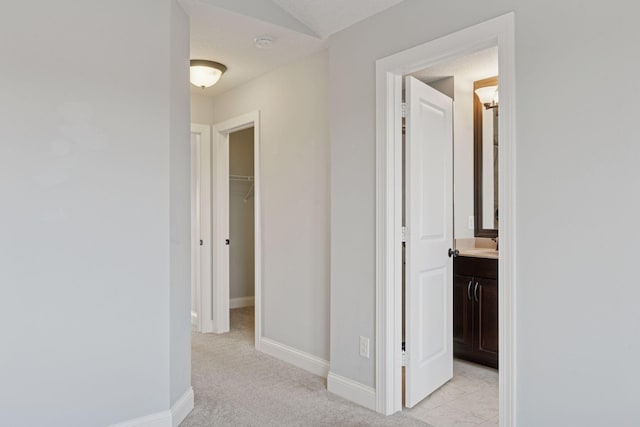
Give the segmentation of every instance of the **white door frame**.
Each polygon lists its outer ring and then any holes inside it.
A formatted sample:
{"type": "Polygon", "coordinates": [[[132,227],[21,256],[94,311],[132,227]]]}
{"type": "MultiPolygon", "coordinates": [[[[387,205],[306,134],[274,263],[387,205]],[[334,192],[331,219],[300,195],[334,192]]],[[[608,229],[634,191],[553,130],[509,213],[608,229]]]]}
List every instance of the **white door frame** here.
{"type": "Polygon", "coordinates": [[[515,51],[514,14],[510,13],[376,61],[376,305],[376,408],[379,413],[392,414],[402,409],[401,349],[402,331],[402,303],[401,299],[402,265],[401,241],[402,229],[402,124],[401,119],[402,79],[404,75],[497,45],[499,55],[500,116],[499,126],[500,144],[499,173],[499,233],[500,237],[499,290],[499,382],[500,426],[515,426],[515,299],[516,285],[515,276],[516,208],[515,181],[516,177],[515,144],[515,51]]]}
{"type": "Polygon", "coordinates": [[[213,257],[216,274],[213,280],[212,293],[212,332],[220,333],[229,332],[229,252],[224,240],[230,238],[226,234],[228,230],[229,200],[228,196],[229,180],[228,172],[229,164],[228,154],[229,134],[247,128],[254,127],[254,234],[255,250],[254,254],[255,272],[255,346],[259,347],[259,340],[262,335],[261,323],[261,288],[262,266],[261,221],[260,138],[260,114],[258,110],[225,121],[214,125],[213,132],[212,166],[214,171],[212,175],[215,191],[213,199],[214,204],[213,229],[213,257]]]}
{"type": "Polygon", "coordinates": [[[211,254],[211,192],[210,167],[211,145],[211,125],[197,124],[191,123],[191,133],[200,135],[199,149],[195,154],[194,163],[200,167],[192,171],[192,178],[197,181],[196,186],[191,188],[192,211],[191,218],[192,242],[192,281],[196,282],[196,294],[197,306],[196,313],[192,313],[192,317],[196,317],[195,327],[199,332],[211,332],[211,306],[205,302],[211,301],[211,279],[212,275],[211,254]]]}

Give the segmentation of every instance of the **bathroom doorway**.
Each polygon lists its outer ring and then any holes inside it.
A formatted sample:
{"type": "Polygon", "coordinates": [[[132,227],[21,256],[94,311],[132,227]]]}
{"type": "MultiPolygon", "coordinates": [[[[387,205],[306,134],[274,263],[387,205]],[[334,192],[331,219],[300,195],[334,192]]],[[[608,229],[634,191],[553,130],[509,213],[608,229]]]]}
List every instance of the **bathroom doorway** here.
{"type": "MultiPolygon", "coordinates": [[[[501,286],[498,293],[499,305],[499,414],[503,426],[513,423],[513,388],[514,378],[513,359],[514,343],[513,334],[515,278],[513,269],[515,230],[513,221],[515,209],[514,182],[514,90],[513,14],[508,14],[377,61],[377,168],[377,222],[376,243],[377,247],[376,356],[376,407],[379,412],[391,414],[403,408],[402,395],[403,390],[402,371],[403,360],[402,347],[403,300],[402,295],[402,244],[403,240],[402,217],[402,113],[401,105],[403,76],[497,46],[499,55],[500,115],[499,132],[501,140],[499,171],[500,210],[499,232],[501,237],[499,271],[501,286]]],[[[418,357],[407,356],[407,364],[423,362],[419,357],[451,350],[450,336],[445,332],[439,347],[419,346],[418,357]]],[[[453,252],[455,247],[451,240],[449,248],[453,252]]],[[[425,179],[428,186],[428,171],[425,179]]],[[[446,283],[453,286],[447,278],[446,283]]]]}
{"type": "Polygon", "coordinates": [[[499,71],[498,48],[493,47],[415,72],[404,77],[403,159],[403,224],[405,231],[403,289],[403,348],[405,360],[420,360],[425,362],[403,366],[403,405],[408,415],[434,425],[465,423],[498,427],[498,415],[498,258],[496,241],[483,237],[490,227],[497,236],[492,214],[487,215],[490,224],[481,229],[476,228],[476,187],[484,188],[485,200],[491,212],[498,199],[494,190],[497,186],[497,139],[498,102],[494,102],[485,109],[477,95],[492,90],[496,93],[499,71]],[[477,151],[486,165],[486,175],[475,163],[477,151]],[[486,90],[477,91],[477,82],[495,82],[486,90]],[[431,302],[445,300],[444,311],[431,302]],[[487,142],[483,148],[481,137],[484,133],[487,142]]]}

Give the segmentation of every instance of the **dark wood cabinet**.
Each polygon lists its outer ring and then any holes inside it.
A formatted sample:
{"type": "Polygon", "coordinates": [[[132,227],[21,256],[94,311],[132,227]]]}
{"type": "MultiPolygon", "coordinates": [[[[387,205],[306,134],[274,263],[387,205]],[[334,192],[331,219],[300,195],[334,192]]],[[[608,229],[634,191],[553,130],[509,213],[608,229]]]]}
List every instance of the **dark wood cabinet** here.
{"type": "Polygon", "coordinates": [[[453,347],[455,357],[497,368],[498,364],[498,259],[459,256],[454,259],[453,302],[453,347]]]}
{"type": "Polygon", "coordinates": [[[473,303],[469,296],[469,292],[473,285],[473,278],[465,276],[454,274],[453,287],[453,332],[454,354],[471,354],[473,351],[473,303]]]}
{"type": "Polygon", "coordinates": [[[475,304],[475,308],[477,313],[476,318],[476,352],[478,356],[490,362],[490,366],[497,367],[498,363],[498,284],[497,280],[481,278],[477,278],[479,285],[477,290],[478,298],[475,304]]]}

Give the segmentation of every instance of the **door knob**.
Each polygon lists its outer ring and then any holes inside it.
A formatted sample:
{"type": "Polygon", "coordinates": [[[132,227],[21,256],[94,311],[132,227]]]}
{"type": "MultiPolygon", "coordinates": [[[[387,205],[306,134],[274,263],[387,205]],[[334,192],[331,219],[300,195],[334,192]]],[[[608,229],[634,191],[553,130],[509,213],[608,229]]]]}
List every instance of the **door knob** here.
{"type": "Polygon", "coordinates": [[[450,248],[448,250],[448,257],[455,257],[459,256],[459,250],[456,249],[454,250],[450,248]]]}

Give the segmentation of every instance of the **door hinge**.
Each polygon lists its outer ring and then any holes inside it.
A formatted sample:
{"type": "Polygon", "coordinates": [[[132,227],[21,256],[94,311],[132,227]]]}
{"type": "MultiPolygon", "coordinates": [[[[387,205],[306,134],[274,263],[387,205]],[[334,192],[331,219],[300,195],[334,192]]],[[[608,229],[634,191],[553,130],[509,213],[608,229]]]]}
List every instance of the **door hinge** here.
{"type": "Polygon", "coordinates": [[[402,244],[406,242],[406,226],[402,226],[401,237],[402,244]]]}
{"type": "Polygon", "coordinates": [[[407,355],[405,350],[403,348],[402,353],[402,359],[401,363],[402,367],[406,367],[407,365],[407,355]]]}
{"type": "Polygon", "coordinates": [[[401,105],[401,110],[402,118],[406,118],[407,114],[408,107],[406,102],[402,102],[401,105]]]}

